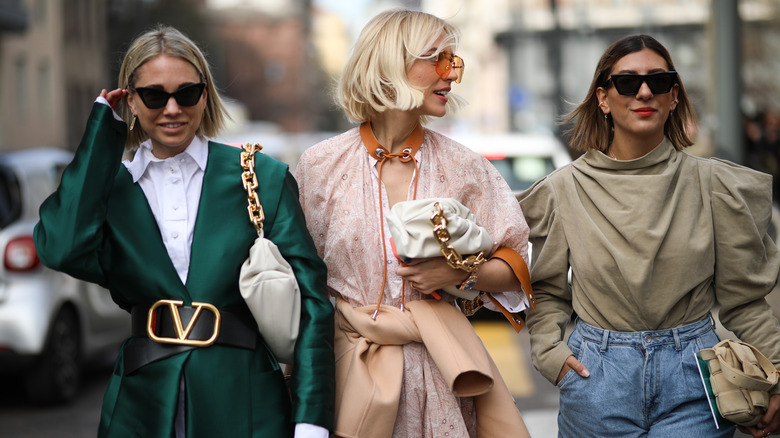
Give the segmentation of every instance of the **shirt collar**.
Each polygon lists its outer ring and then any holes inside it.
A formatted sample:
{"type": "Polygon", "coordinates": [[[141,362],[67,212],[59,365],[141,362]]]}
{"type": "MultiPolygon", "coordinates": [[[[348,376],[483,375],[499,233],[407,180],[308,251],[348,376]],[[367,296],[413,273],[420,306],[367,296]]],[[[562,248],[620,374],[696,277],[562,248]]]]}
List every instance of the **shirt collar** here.
{"type": "MultiPolygon", "coordinates": [[[[148,139],[141,143],[135,153],[132,161],[123,162],[133,178],[133,182],[137,182],[144,174],[150,163],[155,162],[161,162],[165,160],[158,158],[153,155],[152,150],[151,140],[148,139]]],[[[208,157],[208,141],[201,137],[196,136],[185,150],[180,154],[187,154],[198,165],[201,170],[205,171],[208,157]]]]}

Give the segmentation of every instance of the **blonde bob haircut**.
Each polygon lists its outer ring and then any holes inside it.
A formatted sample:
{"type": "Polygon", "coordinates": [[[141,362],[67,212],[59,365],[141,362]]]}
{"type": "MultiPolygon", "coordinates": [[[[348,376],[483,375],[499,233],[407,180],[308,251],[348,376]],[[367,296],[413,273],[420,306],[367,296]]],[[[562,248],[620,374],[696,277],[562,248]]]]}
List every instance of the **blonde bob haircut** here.
{"type": "MultiPolygon", "coordinates": [[[[402,9],[392,9],[381,13],[371,19],[361,32],[336,87],[336,101],[344,110],[349,120],[355,123],[367,122],[386,110],[410,111],[422,105],[424,96],[422,90],[410,84],[406,74],[417,59],[435,60],[441,51],[447,49],[455,51],[460,37],[459,31],[446,21],[427,13],[402,9]],[[433,46],[440,37],[441,41],[438,47],[433,46]]],[[[463,105],[463,99],[450,92],[447,110],[454,110],[463,105]]],[[[421,123],[425,123],[428,117],[421,117],[421,123]]]]}
{"type": "MultiPolygon", "coordinates": [[[[118,84],[120,88],[130,90],[135,84],[137,69],[150,59],[162,54],[180,58],[190,63],[197,71],[201,80],[206,83],[206,93],[207,102],[202,121],[195,135],[214,138],[224,126],[228,115],[216,89],[209,67],[204,55],[195,43],[181,32],[170,26],[158,25],[137,37],[131,44],[124,58],[119,73],[118,84]]],[[[126,143],[126,150],[136,149],[140,143],[147,139],[148,135],[136,125],[136,129],[129,131],[126,143]]],[[[126,102],[122,107],[122,117],[126,123],[130,124],[133,115],[126,102]]]]}
{"type": "MultiPolygon", "coordinates": [[[[611,71],[615,64],[625,56],[647,48],[655,52],[665,60],[669,71],[676,71],[669,51],[658,41],[649,35],[638,34],[624,37],[616,41],[607,48],[598,63],[589,89],[585,98],[574,110],[562,118],[563,123],[575,123],[565,133],[569,138],[569,144],[582,153],[592,148],[606,153],[612,141],[613,129],[611,116],[605,118],[600,109],[596,89],[601,88],[608,88],[611,71]]],[[[670,114],[664,126],[664,134],[678,151],[693,144],[689,131],[695,127],[697,120],[696,114],[690,99],[678,74],[676,87],[678,87],[678,104],[670,114]]]]}

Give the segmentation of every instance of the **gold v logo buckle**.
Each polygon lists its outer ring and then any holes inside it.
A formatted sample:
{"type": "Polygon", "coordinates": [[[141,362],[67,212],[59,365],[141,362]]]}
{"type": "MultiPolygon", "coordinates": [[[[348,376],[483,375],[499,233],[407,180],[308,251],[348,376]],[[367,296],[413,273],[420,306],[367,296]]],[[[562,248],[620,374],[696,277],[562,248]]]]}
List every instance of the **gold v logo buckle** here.
{"type": "Polygon", "coordinates": [[[201,347],[209,346],[215,343],[220,331],[221,316],[218,309],[214,306],[207,303],[193,302],[192,307],[195,311],[188,323],[186,327],[183,327],[179,310],[185,304],[180,300],[159,300],[151,306],[148,312],[147,323],[147,334],[150,339],[159,343],[186,345],[201,347]],[[176,337],[160,337],[155,334],[153,325],[154,317],[154,313],[157,307],[167,306],[172,316],[176,337]],[[214,314],[214,327],[211,337],[205,340],[198,340],[188,339],[191,332],[204,309],[214,314]]]}

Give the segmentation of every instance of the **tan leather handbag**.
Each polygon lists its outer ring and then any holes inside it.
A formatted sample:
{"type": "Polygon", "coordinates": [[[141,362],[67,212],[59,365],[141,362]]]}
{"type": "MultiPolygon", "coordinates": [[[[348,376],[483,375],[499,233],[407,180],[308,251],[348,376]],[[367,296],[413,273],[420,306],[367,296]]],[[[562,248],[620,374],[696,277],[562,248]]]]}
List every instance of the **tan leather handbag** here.
{"type": "Polygon", "coordinates": [[[778,372],[772,363],[762,353],[752,346],[743,342],[732,340],[723,340],[713,347],[700,350],[699,354],[702,360],[707,363],[709,370],[709,381],[712,392],[716,400],[716,406],[721,417],[736,424],[744,426],[752,426],[758,423],[764,414],[769,403],[769,390],[778,382],[778,372]]]}

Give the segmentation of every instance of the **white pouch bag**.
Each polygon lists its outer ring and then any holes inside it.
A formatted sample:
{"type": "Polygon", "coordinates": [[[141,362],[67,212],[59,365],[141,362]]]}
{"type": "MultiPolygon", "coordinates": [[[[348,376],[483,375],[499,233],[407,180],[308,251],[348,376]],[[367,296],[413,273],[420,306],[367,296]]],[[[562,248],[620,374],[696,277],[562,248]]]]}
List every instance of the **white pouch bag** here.
{"type": "MultiPolygon", "coordinates": [[[[442,257],[442,248],[440,240],[436,238],[431,218],[438,210],[434,203],[439,203],[447,223],[446,227],[450,235],[448,243],[463,257],[483,252],[486,259],[493,246],[493,242],[486,229],[478,225],[474,214],[457,200],[450,198],[431,198],[398,202],[385,217],[391,233],[396,254],[402,261],[418,258],[442,257]]],[[[480,292],[475,290],[461,290],[454,286],[447,286],[443,291],[467,300],[474,300],[480,292]]]]}
{"type": "Polygon", "coordinates": [[[241,267],[239,279],[239,289],[256,322],[263,339],[280,362],[288,364],[293,363],[295,345],[299,331],[301,296],[297,281],[290,265],[283,257],[274,243],[264,237],[262,231],[250,249],[250,255],[241,267]]]}

